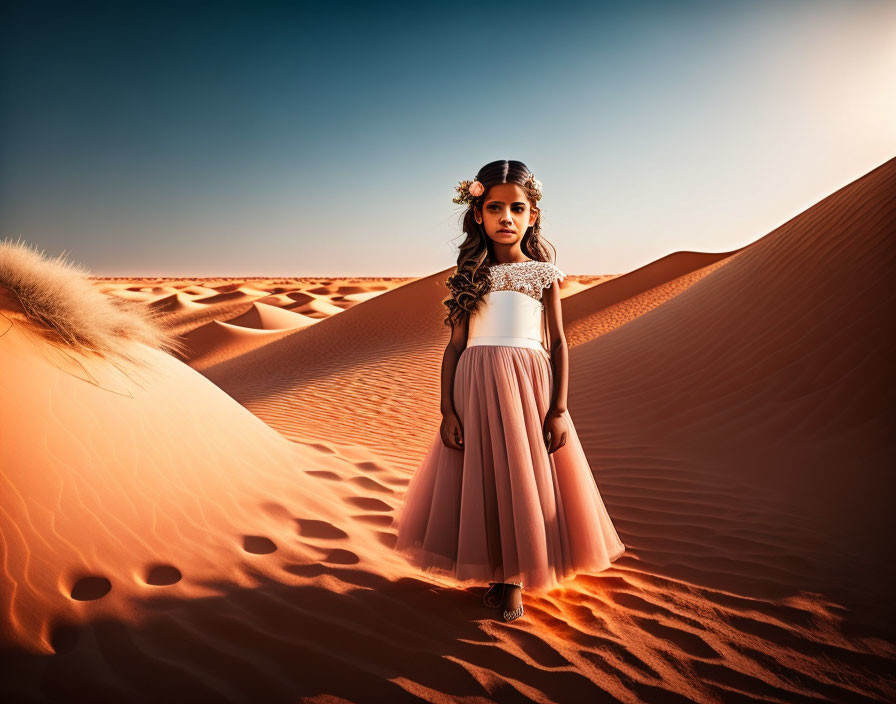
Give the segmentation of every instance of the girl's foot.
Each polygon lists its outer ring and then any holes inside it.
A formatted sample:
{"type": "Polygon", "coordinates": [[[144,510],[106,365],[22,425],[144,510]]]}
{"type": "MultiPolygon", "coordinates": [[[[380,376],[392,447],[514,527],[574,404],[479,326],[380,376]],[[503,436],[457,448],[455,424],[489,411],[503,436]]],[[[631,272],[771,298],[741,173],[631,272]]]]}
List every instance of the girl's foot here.
{"type": "Polygon", "coordinates": [[[524,609],[521,592],[523,587],[522,582],[511,582],[506,584],[503,598],[500,605],[504,621],[509,622],[521,617],[524,613],[524,609]]]}
{"type": "Polygon", "coordinates": [[[489,582],[490,586],[484,597],[483,602],[487,608],[500,608],[505,589],[505,584],[502,582],[489,582]]]}

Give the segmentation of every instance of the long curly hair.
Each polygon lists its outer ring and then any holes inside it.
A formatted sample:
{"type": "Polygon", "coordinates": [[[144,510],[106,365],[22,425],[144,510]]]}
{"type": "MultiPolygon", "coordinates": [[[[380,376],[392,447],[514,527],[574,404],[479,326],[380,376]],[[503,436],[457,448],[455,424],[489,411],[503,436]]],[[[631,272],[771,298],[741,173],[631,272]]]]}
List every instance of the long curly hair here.
{"type": "MultiPolygon", "coordinates": [[[[476,221],[474,214],[475,209],[481,209],[490,187],[498,184],[509,183],[518,185],[524,190],[532,208],[537,208],[540,191],[533,184],[531,172],[523,162],[512,160],[497,160],[489,163],[480,168],[475,177],[485,188],[480,196],[472,198],[462,216],[462,230],[466,236],[459,248],[456,271],[445,280],[450,296],[442,302],[448,311],[443,323],[453,327],[476,310],[490,283],[490,267],[497,262],[494,253],[493,241],[488,237],[483,226],[476,221]]],[[[550,261],[545,244],[556,254],[556,248],[541,237],[542,214],[539,207],[535,223],[528,227],[521,241],[521,251],[533,260],[550,261]]]]}

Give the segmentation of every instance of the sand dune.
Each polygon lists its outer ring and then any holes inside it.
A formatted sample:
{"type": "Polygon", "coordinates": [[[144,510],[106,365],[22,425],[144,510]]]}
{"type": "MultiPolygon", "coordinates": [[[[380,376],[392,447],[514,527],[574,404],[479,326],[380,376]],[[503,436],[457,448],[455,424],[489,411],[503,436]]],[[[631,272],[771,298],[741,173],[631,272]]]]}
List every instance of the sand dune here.
{"type": "MultiPolygon", "coordinates": [[[[448,332],[441,322],[446,270],[395,288],[301,329],[264,332],[216,321],[220,335],[242,340],[280,338],[207,367],[205,377],[166,354],[145,349],[148,369],[126,374],[111,364],[63,353],[24,332],[7,306],[0,321],[1,425],[3,587],[0,682],[15,701],[183,699],[187,701],[376,701],[703,702],[892,701],[896,699],[892,502],[893,341],[885,333],[895,318],[896,158],[839,190],[747,247],[724,254],[675,253],[632,273],[564,287],[563,308],[571,338],[569,407],[604,499],[628,551],[607,572],[578,576],[562,589],[526,596],[526,616],[506,625],[480,604],[481,592],[412,569],[393,553],[392,514],[438,425],[439,364],[448,332]]],[[[338,280],[322,280],[303,295],[349,296],[338,280]]],[[[245,281],[211,295],[244,294],[245,281]]],[[[290,296],[254,282],[252,290],[290,296]]],[[[237,349],[227,340],[208,349],[237,349]]]]}
{"type": "Polygon", "coordinates": [[[273,331],[298,329],[313,324],[317,320],[274,306],[256,301],[248,311],[226,321],[232,325],[255,329],[273,331]]]}
{"type": "Polygon", "coordinates": [[[214,584],[250,585],[256,577],[278,575],[285,565],[358,564],[364,560],[345,547],[392,559],[379,534],[380,501],[367,497],[393,493],[387,485],[366,477],[378,460],[368,451],[354,455],[321,445],[312,448],[289,443],[195,371],[165,354],[135,343],[134,352],[147,366],[127,367],[55,347],[11,319],[5,309],[0,349],[3,378],[3,463],[4,500],[0,523],[6,565],[2,574],[3,644],[23,647],[34,652],[52,652],[59,628],[66,633],[95,618],[140,616],[140,601],[159,595],[169,599],[204,598],[215,595],[214,584]],[[278,556],[261,561],[256,556],[276,551],[278,556]],[[35,421],[52,417],[53,423],[35,421]]]}
{"type": "Polygon", "coordinates": [[[290,292],[283,295],[287,298],[294,302],[302,304],[310,303],[315,300],[315,297],[308,294],[304,292],[290,292]]]}
{"type": "Polygon", "coordinates": [[[191,285],[183,288],[181,292],[196,297],[211,295],[214,290],[210,288],[201,286],[191,285]]]}
{"type": "Polygon", "coordinates": [[[737,251],[718,254],[691,252],[675,252],[629,273],[604,282],[579,293],[566,302],[563,308],[565,331],[569,347],[576,346],[606,333],[661,305],[674,296],[686,290],[696,282],[722,265],[737,251]]]}
{"type": "Polygon", "coordinates": [[[342,312],[346,307],[337,305],[331,302],[332,298],[329,296],[323,296],[309,297],[302,295],[301,299],[296,301],[297,302],[286,307],[290,310],[313,318],[323,319],[342,312]]]}
{"type": "Polygon", "coordinates": [[[409,457],[429,443],[438,411],[438,371],[449,330],[441,324],[440,302],[448,269],[390,291],[273,343],[202,370],[207,377],[289,439],[309,441],[322,439],[367,445],[398,466],[410,467],[409,457]],[[409,416],[420,422],[408,423],[409,416]]]}
{"type": "Polygon", "coordinates": [[[254,329],[214,320],[182,336],[187,348],[184,354],[177,357],[190,365],[194,370],[201,371],[216,364],[241,355],[279,339],[289,334],[291,330],[272,330],[254,329]]]}
{"type": "Polygon", "coordinates": [[[221,303],[231,303],[239,301],[244,301],[255,297],[240,290],[232,290],[212,295],[195,298],[193,302],[198,304],[209,305],[221,303]]]}
{"type": "Polygon", "coordinates": [[[309,279],[282,280],[276,279],[254,279],[251,285],[238,281],[223,283],[213,278],[200,285],[192,280],[173,280],[163,286],[138,286],[116,280],[99,278],[94,283],[100,290],[118,297],[146,303],[149,308],[162,314],[163,323],[184,340],[187,349],[177,357],[201,372],[210,366],[243,354],[285,336],[284,331],[296,330],[338,314],[364,300],[369,300],[394,287],[402,285],[406,279],[385,280],[350,278],[344,286],[331,280],[309,279]],[[239,328],[254,329],[267,334],[247,334],[239,328]]]}
{"type": "Polygon", "coordinates": [[[154,310],[170,313],[181,313],[200,310],[202,309],[202,305],[182,296],[178,291],[169,295],[158,298],[148,303],[149,307],[154,310]]]}
{"type": "Polygon", "coordinates": [[[260,298],[255,302],[263,303],[284,309],[288,309],[287,306],[296,303],[286,294],[279,293],[281,294],[270,294],[260,298]]]}

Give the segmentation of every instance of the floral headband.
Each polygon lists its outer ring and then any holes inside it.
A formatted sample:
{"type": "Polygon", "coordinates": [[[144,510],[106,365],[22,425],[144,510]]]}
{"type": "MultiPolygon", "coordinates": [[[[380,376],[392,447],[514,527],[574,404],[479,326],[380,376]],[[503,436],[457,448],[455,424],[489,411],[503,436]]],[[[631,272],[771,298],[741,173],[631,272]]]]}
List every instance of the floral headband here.
{"type": "MultiPolygon", "coordinates": [[[[479,180],[461,180],[455,188],[459,194],[453,198],[453,202],[459,204],[471,204],[480,196],[485,192],[485,187],[479,180]]],[[[542,183],[530,172],[525,182],[525,186],[533,193],[536,201],[540,200],[542,196],[542,183]]]]}

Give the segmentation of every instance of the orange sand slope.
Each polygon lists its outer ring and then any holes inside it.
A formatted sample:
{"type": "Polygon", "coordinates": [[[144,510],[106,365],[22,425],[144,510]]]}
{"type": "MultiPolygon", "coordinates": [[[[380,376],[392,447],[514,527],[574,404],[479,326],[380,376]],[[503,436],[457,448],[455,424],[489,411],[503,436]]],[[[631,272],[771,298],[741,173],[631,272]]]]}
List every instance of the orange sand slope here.
{"type": "MultiPolygon", "coordinates": [[[[607,572],[579,577],[546,596],[527,595],[525,617],[506,625],[480,604],[481,593],[410,569],[392,554],[391,514],[438,424],[438,369],[448,332],[440,321],[445,271],[402,285],[207,367],[203,376],[169,355],[145,352],[150,368],[126,377],[110,364],[86,363],[95,384],[71,360],[14,324],[0,334],[3,494],[3,691],[31,701],[181,697],[196,701],[764,701],[896,701],[892,495],[893,342],[888,334],[896,308],[891,276],[896,255],[896,160],[891,160],[739,251],[722,255],[678,253],[627,275],[563,289],[571,341],[569,406],[603,497],[628,551],[607,572]]],[[[200,311],[176,309],[170,321],[186,331],[238,316],[271,287],[253,280],[239,311],[226,301],[200,311]]],[[[180,293],[198,298],[239,291],[245,282],[225,291],[186,281],[180,293]]],[[[160,285],[153,299],[175,292],[160,285]]]]}

